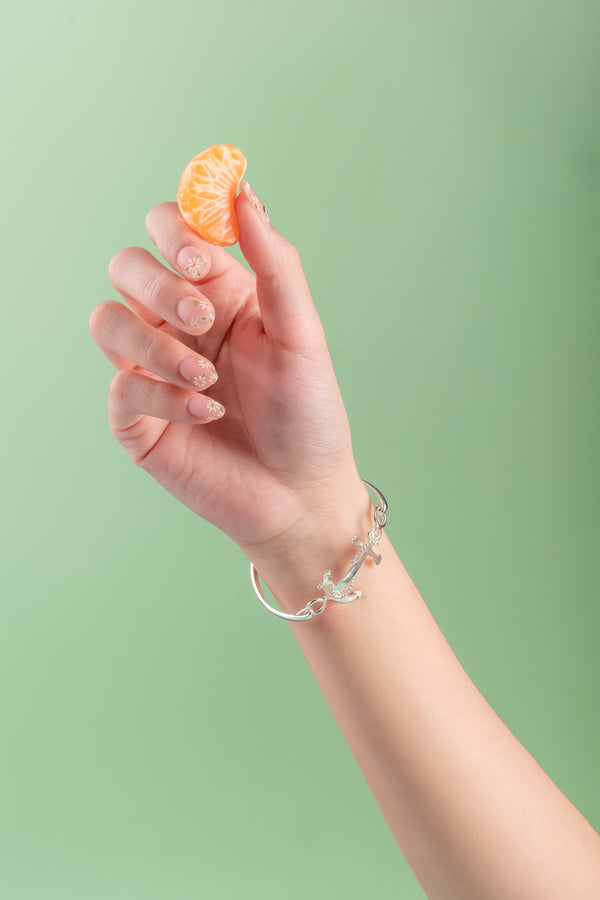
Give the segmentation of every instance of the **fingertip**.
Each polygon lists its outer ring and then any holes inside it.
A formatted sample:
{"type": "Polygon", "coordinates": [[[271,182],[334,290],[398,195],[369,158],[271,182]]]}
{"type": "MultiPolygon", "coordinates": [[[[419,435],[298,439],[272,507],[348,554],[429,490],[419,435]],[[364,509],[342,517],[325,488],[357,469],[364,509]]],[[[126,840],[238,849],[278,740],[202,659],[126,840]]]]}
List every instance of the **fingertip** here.
{"type": "Polygon", "coordinates": [[[247,181],[241,181],[241,193],[247,200],[258,216],[260,221],[266,224],[270,224],[270,217],[267,208],[247,181]]]}
{"type": "Polygon", "coordinates": [[[225,407],[217,401],[200,394],[194,394],[189,399],[187,403],[187,411],[194,419],[199,420],[204,423],[212,422],[222,418],[225,414],[225,407]]]}
{"type": "Polygon", "coordinates": [[[268,337],[280,345],[292,349],[306,349],[309,345],[320,348],[322,344],[318,322],[318,318],[306,280],[297,248],[273,227],[261,202],[247,183],[243,183],[242,190],[236,199],[236,211],[240,232],[240,248],[246,260],[256,275],[256,291],[264,329],[268,337]]]}
{"type": "Polygon", "coordinates": [[[197,296],[189,296],[182,299],[177,303],[176,310],[178,319],[177,327],[181,328],[182,324],[192,335],[199,336],[208,332],[213,326],[216,318],[213,304],[202,294],[197,296]]]}
{"type": "Polygon", "coordinates": [[[180,273],[189,281],[200,281],[206,278],[210,270],[211,263],[209,254],[202,248],[195,246],[189,243],[176,252],[176,266],[180,273]]]}
{"type": "Polygon", "coordinates": [[[272,225],[265,206],[247,182],[242,182],[240,191],[235,202],[235,210],[239,228],[239,242],[240,248],[246,260],[256,274],[270,276],[279,265],[279,256],[283,239],[272,225]]]}

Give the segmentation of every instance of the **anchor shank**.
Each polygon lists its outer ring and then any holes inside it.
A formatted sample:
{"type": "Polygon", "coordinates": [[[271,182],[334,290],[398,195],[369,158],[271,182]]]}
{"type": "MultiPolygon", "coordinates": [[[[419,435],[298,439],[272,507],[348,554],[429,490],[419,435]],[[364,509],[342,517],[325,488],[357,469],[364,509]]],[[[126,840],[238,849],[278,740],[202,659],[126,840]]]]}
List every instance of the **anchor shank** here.
{"type": "Polygon", "coordinates": [[[355,562],[352,566],[349,571],[335,586],[335,589],[343,593],[355,577],[357,573],[367,556],[372,556],[376,565],[380,564],[382,557],[376,553],[372,545],[368,545],[363,547],[355,562]]]}

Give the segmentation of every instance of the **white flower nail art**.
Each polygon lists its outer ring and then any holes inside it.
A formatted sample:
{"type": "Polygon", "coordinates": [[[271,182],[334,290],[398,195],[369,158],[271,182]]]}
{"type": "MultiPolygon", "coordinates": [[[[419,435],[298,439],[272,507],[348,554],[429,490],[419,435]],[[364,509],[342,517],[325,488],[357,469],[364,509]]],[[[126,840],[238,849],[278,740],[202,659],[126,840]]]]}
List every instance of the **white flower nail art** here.
{"type": "Polygon", "coordinates": [[[189,259],[183,269],[184,272],[187,276],[196,278],[200,276],[204,270],[208,261],[206,257],[199,253],[197,253],[189,259]]]}
{"type": "Polygon", "coordinates": [[[197,387],[204,388],[208,387],[214,384],[217,380],[217,376],[215,372],[212,372],[199,374],[189,379],[190,383],[197,387]]]}
{"type": "Polygon", "coordinates": [[[196,316],[190,319],[185,320],[185,324],[186,324],[190,327],[196,328],[208,323],[208,324],[212,325],[214,322],[216,316],[212,312],[204,316],[196,316]]]}
{"type": "Polygon", "coordinates": [[[207,413],[209,417],[215,419],[219,418],[223,416],[225,411],[224,407],[219,403],[215,401],[210,398],[207,398],[207,413]]]}
{"type": "Polygon", "coordinates": [[[193,302],[195,307],[196,306],[201,310],[206,311],[205,315],[199,317],[200,321],[203,323],[209,322],[212,326],[215,320],[215,314],[210,304],[203,300],[193,302]]]}

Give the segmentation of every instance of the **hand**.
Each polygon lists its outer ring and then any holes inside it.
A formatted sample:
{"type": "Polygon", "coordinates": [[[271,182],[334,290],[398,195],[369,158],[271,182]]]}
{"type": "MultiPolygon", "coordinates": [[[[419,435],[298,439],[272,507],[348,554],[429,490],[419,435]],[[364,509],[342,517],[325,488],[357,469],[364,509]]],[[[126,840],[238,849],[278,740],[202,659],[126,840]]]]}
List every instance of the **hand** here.
{"type": "Polygon", "coordinates": [[[321,542],[347,524],[343,540],[347,545],[366,515],[367,497],[354,463],[349,426],[321,326],[296,249],[274,230],[254,194],[241,192],[236,201],[241,250],[256,277],[222,248],[207,244],[182,221],[176,203],[163,203],[151,210],[146,219],[146,230],[165,260],[181,275],[169,270],[144,249],[133,247],[118,251],[109,264],[110,281],[132,309],[114,300],[99,304],[90,315],[90,332],[97,343],[118,370],[109,387],[108,408],[110,430],[136,463],[197,514],[225,531],[259,567],[266,577],[291,554],[320,529],[321,542]],[[185,272],[181,264],[193,258],[195,250],[205,260],[203,270],[185,272]],[[183,305],[187,325],[178,317],[178,304],[191,296],[198,305],[183,305]],[[219,375],[217,384],[211,384],[211,362],[219,375]]]}

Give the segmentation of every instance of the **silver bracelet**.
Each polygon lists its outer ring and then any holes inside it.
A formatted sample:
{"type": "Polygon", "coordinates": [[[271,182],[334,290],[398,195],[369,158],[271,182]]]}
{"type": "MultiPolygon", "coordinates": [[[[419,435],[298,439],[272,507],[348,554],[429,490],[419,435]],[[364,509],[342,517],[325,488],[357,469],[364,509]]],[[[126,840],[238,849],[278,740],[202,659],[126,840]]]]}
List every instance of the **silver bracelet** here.
{"type": "Polygon", "coordinates": [[[367,557],[371,557],[376,565],[380,564],[382,556],[374,551],[374,547],[378,544],[387,521],[387,501],[380,491],[370,483],[363,479],[363,483],[378,497],[379,504],[374,507],[374,528],[368,532],[367,540],[364,544],[356,534],[351,543],[360,548],[352,559],[349,571],[336,584],[332,580],[332,571],[325,572],[317,589],[324,591],[324,596],[313,599],[295,615],[285,613],[269,605],[261,591],[258,572],[252,562],[250,565],[250,573],[252,585],[260,601],[268,611],[281,618],[290,621],[307,621],[322,613],[325,609],[328,601],[347,602],[360,598],[362,591],[353,589],[354,580],[359,569],[367,557]]]}

